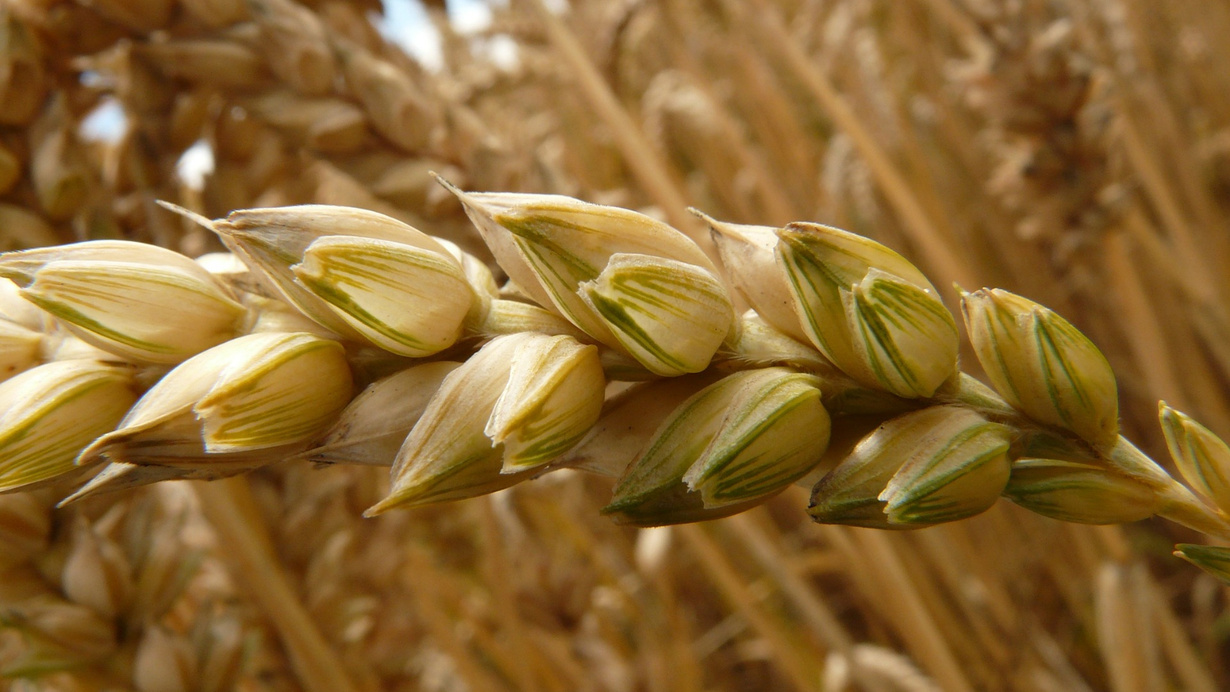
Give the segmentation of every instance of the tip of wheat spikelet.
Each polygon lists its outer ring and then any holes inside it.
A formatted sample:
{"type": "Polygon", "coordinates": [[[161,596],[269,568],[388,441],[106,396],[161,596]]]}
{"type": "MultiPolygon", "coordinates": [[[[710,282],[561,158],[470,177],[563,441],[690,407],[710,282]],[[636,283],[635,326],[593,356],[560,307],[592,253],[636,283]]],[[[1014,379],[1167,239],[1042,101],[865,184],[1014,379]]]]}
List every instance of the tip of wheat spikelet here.
{"type": "Polygon", "coordinates": [[[156,200],[156,204],[169,211],[192,221],[211,231],[214,231],[214,224],[212,220],[198,213],[168,201],[162,200],[156,200]]]}

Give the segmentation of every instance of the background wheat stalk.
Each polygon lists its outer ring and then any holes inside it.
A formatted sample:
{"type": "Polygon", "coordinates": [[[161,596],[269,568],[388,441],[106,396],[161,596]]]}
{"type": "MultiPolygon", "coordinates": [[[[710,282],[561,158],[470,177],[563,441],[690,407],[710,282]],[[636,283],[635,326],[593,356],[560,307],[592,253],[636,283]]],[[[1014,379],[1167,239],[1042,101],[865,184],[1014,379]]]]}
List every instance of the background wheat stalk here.
{"type": "MultiPolygon", "coordinates": [[[[163,198],[218,218],[233,209],[306,202],[345,204],[381,211],[482,253],[459,204],[426,175],[432,169],[466,189],[554,192],[658,212],[702,242],[707,231],[683,212],[689,203],[720,219],[750,224],[820,219],[878,238],[917,262],[938,287],[1001,285],[1056,309],[1100,344],[1119,379],[1122,429],[1156,460],[1167,456],[1154,416],[1160,398],[1225,432],[1222,195],[1224,103],[1218,36],[1227,19],[1219,8],[1109,2],[992,6],[940,1],[904,8],[873,3],[766,3],[747,13],[739,3],[575,4],[561,21],[532,4],[497,9],[478,40],[454,34],[437,7],[446,67],[431,73],[384,44],[354,4],[21,3],[4,6],[3,239],[12,249],[109,236],[151,240],[196,257],[216,241],[153,205],[163,198]],[[122,103],[129,127],[113,145],[82,141],[76,124],[108,96],[122,103]],[[178,154],[203,136],[216,164],[198,191],[175,182],[178,154]],[[491,62],[482,42],[505,35],[517,41],[519,66],[511,71],[491,62]]],[[[1159,556],[1196,535],[1152,524],[1088,531],[1033,518],[1001,503],[985,516],[908,535],[814,526],[797,511],[807,501],[792,489],[758,511],[710,525],[633,534],[613,527],[595,513],[609,498],[609,482],[554,473],[499,498],[359,520],[357,514],[380,498],[382,470],[340,466],[315,472],[301,463],[259,469],[225,496],[250,497],[244,517],[277,539],[254,553],[283,574],[290,611],[266,599],[249,614],[283,622],[260,640],[288,637],[287,612],[309,613],[316,643],[287,640],[246,657],[240,684],[326,685],[334,674],[358,688],[456,686],[500,688],[814,686],[821,669],[832,686],[925,686],[911,665],[947,688],[1218,688],[1224,590],[1159,556]],[[302,668],[302,646],[334,650],[325,672],[302,668]],[[310,546],[289,538],[309,532],[323,538],[310,546]]],[[[252,603],[207,549],[202,571],[215,580],[188,590],[252,603]]],[[[92,679],[81,659],[27,685],[62,687],[92,679]]],[[[141,630],[119,629],[119,659],[130,661],[141,630]]],[[[116,500],[101,497],[96,510],[70,510],[95,523],[116,500]]],[[[163,627],[184,635],[199,605],[163,627]]],[[[73,520],[51,522],[62,546],[73,520]]],[[[115,536],[112,518],[94,533],[115,536]]]]}

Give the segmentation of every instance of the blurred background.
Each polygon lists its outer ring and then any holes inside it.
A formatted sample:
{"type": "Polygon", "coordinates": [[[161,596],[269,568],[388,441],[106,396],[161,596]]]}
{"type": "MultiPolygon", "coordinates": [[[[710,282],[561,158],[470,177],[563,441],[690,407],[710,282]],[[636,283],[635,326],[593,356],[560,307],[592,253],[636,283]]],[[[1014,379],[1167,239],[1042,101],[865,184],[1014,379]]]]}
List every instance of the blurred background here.
{"type": "MultiPolygon", "coordinates": [[[[435,170],[466,190],[559,193],[650,212],[705,242],[688,205],[723,220],[774,225],[800,219],[828,223],[878,239],[915,261],[956,307],[954,285],[1006,287],[1056,309],[1102,347],[1118,374],[1124,433],[1159,460],[1167,459],[1155,413],[1160,398],[1224,435],[1230,432],[1230,283],[1230,43],[1230,4],[1155,0],[509,0],[505,2],[384,0],[0,0],[0,251],[97,238],[142,239],[194,255],[219,249],[216,240],[155,205],[162,198],[216,218],[238,208],[318,202],[375,209],[485,254],[457,202],[428,175],[435,170]]],[[[235,481],[241,519],[269,559],[254,566],[236,560],[221,518],[182,484],[164,484],[55,511],[50,493],[0,497],[0,684],[15,690],[840,690],[1213,690],[1230,688],[1228,589],[1170,556],[1173,543],[1201,537],[1160,521],[1113,528],[1064,525],[1002,503],[976,519],[905,534],[815,525],[805,514],[808,490],[799,487],[744,515],[705,524],[643,531],[615,526],[598,515],[611,481],[562,470],[487,498],[363,519],[360,512],[382,496],[387,470],[285,463],[235,481]]]]}

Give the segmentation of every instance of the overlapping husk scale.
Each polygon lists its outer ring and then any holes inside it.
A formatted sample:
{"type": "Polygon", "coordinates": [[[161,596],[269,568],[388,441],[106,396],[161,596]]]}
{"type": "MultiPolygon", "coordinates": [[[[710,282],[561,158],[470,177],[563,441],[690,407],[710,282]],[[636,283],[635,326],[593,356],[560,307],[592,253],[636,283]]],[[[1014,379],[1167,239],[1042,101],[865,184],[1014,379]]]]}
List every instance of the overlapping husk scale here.
{"type": "Polygon", "coordinates": [[[1223,195],[1226,115],[1217,36],[1230,17],[1137,2],[965,4],[579,2],[557,15],[532,2],[498,6],[479,35],[458,34],[439,3],[427,3],[427,19],[441,35],[441,67],[425,67],[385,41],[371,24],[380,3],[200,0],[49,0],[0,6],[0,250],[45,249],[0,256],[0,409],[0,551],[5,555],[0,672],[17,689],[674,689],[815,688],[907,689],[1219,688],[1215,638],[1200,633],[1224,608],[1209,585],[1227,577],[1230,451],[1214,431],[1230,429],[1222,383],[1229,332],[1224,297],[1223,195]],[[1128,536],[1183,541],[1176,553],[1212,576],[1154,561],[1165,591],[1116,529],[1092,532],[1020,510],[1067,521],[1118,524],[1160,515],[1186,528],[1134,528],[1128,536]],[[124,122],[102,140],[82,121],[118,106],[124,122]],[[213,168],[185,177],[181,155],[210,152],[213,168]],[[927,532],[870,533],[807,521],[815,521],[927,532]],[[1154,42],[1146,26],[1166,27],[1183,40],[1154,42]],[[833,614],[820,586],[850,606],[833,614]]]}

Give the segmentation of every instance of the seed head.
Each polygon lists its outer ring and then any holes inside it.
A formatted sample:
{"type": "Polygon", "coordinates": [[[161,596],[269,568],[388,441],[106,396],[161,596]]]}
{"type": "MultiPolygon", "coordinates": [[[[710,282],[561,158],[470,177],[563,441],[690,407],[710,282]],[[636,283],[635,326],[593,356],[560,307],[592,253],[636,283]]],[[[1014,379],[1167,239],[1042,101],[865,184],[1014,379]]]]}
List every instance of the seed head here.
{"type": "Polygon", "coordinates": [[[1170,407],[1163,402],[1159,402],[1159,416],[1170,453],[1179,471],[1190,486],[1211,500],[1224,512],[1230,512],[1230,447],[1214,433],[1187,415],[1170,407]]]}
{"type": "Polygon", "coordinates": [[[89,241],[81,243],[16,252],[0,256],[0,274],[21,285],[20,295],[62,321],[76,336],[106,351],[139,362],[167,364],[177,363],[234,336],[246,311],[222,285],[203,268],[183,255],[147,244],[127,241],[89,241]]]}
{"type": "Polygon", "coordinates": [[[0,102],[6,105],[0,111],[0,126],[25,125],[35,117],[44,104],[51,82],[48,78],[44,57],[30,25],[9,8],[0,8],[0,102]]]}
{"type": "Polygon", "coordinates": [[[25,489],[75,471],[74,460],[82,449],[99,436],[113,429],[136,399],[131,369],[83,359],[41,364],[0,384],[0,491],[25,489]]]}
{"type": "Polygon", "coordinates": [[[264,61],[254,50],[235,41],[222,39],[172,39],[174,40],[141,42],[133,46],[133,53],[147,64],[152,65],[167,76],[230,89],[255,91],[268,87],[271,77],[264,61]]]}
{"type": "Polygon", "coordinates": [[[302,261],[291,268],[298,281],[316,296],[325,301],[356,331],[368,341],[391,352],[410,357],[424,357],[448,348],[462,335],[462,324],[474,301],[474,293],[453,256],[404,244],[374,239],[342,236],[325,236],[313,241],[304,252],[302,261]]]}
{"type": "Polygon", "coordinates": [[[952,315],[929,291],[873,268],[864,279],[842,295],[849,316],[853,349],[881,387],[898,396],[909,398],[930,396],[957,371],[958,332],[952,315]]]}
{"type": "Polygon", "coordinates": [[[1010,439],[1010,429],[987,420],[971,410],[956,406],[936,406],[904,414],[888,421],[857,444],[850,455],[815,485],[809,512],[818,522],[882,528],[914,528],[965,518],[983,512],[995,502],[1008,479],[1010,464],[1007,455],[1010,439]]]}
{"type": "Polygon", "coordinates": [[[778,231],[776,254],[780,269],[788,280],[797,315],[811,342],[842,371],[862,384],[905,397],[930,397],[945,380],[956,375],[958,336],[954,320],[937,297],[937,293],[920,271],[897,253],[869,239],[831,227],[814,224],[794,223],[778,231]]]}
{"type": "Polygon", "coordinates": [[[1092,524],[1113,524],[1139,521],[1156,513],[1163,507],[1163,499],[1156,488],[1142,481],[1100,466],[1065,460],[1024,458],[1014,463],[1010,480],[1004,491],[1005,497],[1034,512],[1063,521],[1092,524]]]}
{"type": "Polygon", "coordinates": [[[619,208],[590,204],[562,196],[507,193],[465,193],[450,186],[511,279],[543,306],[551,306],[592,338],[634,357],[651,371],[671,376],[700,370],[735,323],[729,297],[717,277],[716,269],[697,245],[680,232],[645,215],[619,208]],[[689,343],[671,343],[667,334],[689,343]]]}
{"type": "Polygon", "coordinates": [[[392,472],[392,486],[387,497],[366,512],[370,516],[397,506],[410,506],[481,495],[514,485],[573,446],[595,422],[600,414],[605,383],[596,347],[580,344],[570,337],[525,333],[495,338],[444,379],[399,451],[392,472]]]}
{"type": "Polygon", "coordinates": [[[599,417],[606,383],[596,347],[579,344],[569,336],[535,336],[520,343],[512,356],[508,378],[483,431],[495,444],[504,444],[504,474],[544,465],[569,449],[590,429],[599,417]]]}
{"type": "Polygon", "coordinates": [[[337,73],[337,69],[327,36],[327,32],[319,17],[306,7],[289,0],[249,0],[248,4],[261,34],[261,43],[270,66],[278,77],[292,85],[301,93],[311,95],[327,94],[333,88],[337,73]]]}
{"type": "Polygon", "coordinates": [[[340,343],[304,333],[261,333],[239,337],[191,358],[167,374],[137,402],[116,431],[103,436],[82,453],[78,463],[84,464],[106,456],[109,460],[130,464],[152,464],[181,469],[222,473],[248,469],[278,460],[280,455],[320,434],[350,400],[352,391],[351,373],[340,343]]]}
{"type": "Polygon", "coordinates": [[[116,652],[117,640],[115,625],[88,607],[66,601],[53,594],[32,597],[7,606],[0,614],[0,625],[17,630],[23,635],[25,650],[13,660],[6,661],[5,675],[12,678],[33,677],[61,670],[67,670],[102,661],[116,652]]]}
{"type": "Polygon", "coordinates": [[[580,284],[577,291],[622,347],[653,373],[664,377],[703,371],[732,328],[732,306],[724,288],[710,273],[694,265],[646,255],[617,254],[612,256],[597,278],[580,284]]]}
{"type": "Polygon", "coordinates": [[[690,397],[659,427],[643,453],[619,481],[612,502],[602,511],[621,522],[645,525],[680,523],[729,515],[757,504],[801,477],[819,462],[829,442],[829,416],[820,403],[819,378],[782,368],[767,368],[731,374],[690,397]]]}
{"type": "Polygon", "coordinates": [[[354,153],[368,140],[367,120],[363,111],[351,102],[338,98],[310,98],[290,90],[274,90],[252,95],[241,101],[243,107],[286,135],[289,139],[303,144],[318,152],[335,155],[354,153]]]}
{"type": "Polygon", "coordinates": [[[156,623],[144,628],[140,642],[137,646],[133,666],[133,680],[138,692],[152,692],[156,690],[193,690],[197,677],[196,663],[191,646],[186,640],[175,636],[156,623]]]}
{"type": "Polygon", "coordinates": [[[438,104],[418,87],[406,72],[387,61],[377,58],[361,47],[345,40],[335,39],[334,44],[345,79],[350,90],[363,106],[371,120],[373,128],[385,138],[405,151],[418,153],[427,148],[442,118],[438,104]]]}
{"type": "Polygon", "coordinates": [[[84,519],[73,526],[72,540],[61,575],[61,582],[65,595],[75,602],[87,605],[106,618],[114,618],[123,611],[131,599],[134,587],[132,568],[120,547],[105,537],[100,535],[84,519]]]}
{"type": "Polygon", "coordinates": [[[1114,374],[1107,360],[1092,342],[1067,321],[1050,310],[1032,301],[1000,289],[984,289],[962,296],[962,303],[966,326],[976,354],[993,386],[1010,404],[1037,421],[1065,428],[1097,446],[1112,447],[1118,436],[1117,389],[1114,374]]]}
{"type": "Polygon", "coordinates": [[[388,216],[364,210],[326,205],[300,206],[236,211],[211,225],[246,263],[258,269],[285,299],[316,322],[346,338],[367,341],[402,355],[423,356],[448,347],[460,334],[460,327],[476,298],[457,259],[434,238],[388,216]]]}

